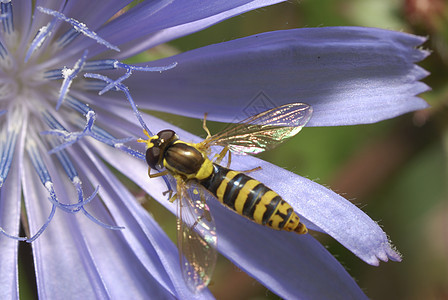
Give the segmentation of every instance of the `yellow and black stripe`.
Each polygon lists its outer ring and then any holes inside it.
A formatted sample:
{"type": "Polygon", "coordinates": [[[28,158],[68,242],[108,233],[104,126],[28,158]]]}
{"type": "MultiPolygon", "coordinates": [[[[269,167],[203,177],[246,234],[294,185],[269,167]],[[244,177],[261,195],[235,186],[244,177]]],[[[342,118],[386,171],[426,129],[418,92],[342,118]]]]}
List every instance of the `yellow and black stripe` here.
{"type": "Polygon", "coordinates": [[[301,223],[298,216],[290,205],[285,201],[275,192],[260,182],[241,172],[231,170],[213,163],[213,171],[209,177],[199,181],[201,185],[211,192],[220,202],[244,216],[254,221],[259,224],[265,225],[277,230],[293,231],[302,235],[307,232],[305,225],[301,223]]]}

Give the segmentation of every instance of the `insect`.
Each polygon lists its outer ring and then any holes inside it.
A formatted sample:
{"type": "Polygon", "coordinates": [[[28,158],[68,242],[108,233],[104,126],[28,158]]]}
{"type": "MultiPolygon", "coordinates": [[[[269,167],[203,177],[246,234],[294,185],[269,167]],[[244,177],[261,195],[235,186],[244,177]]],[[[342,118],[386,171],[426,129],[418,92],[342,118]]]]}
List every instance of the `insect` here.
{"type": "Polygon", "coordinates": [[[279,230],[291,231],[303,235],[308,231],[291,206],[270,188],[246,174],[251,171],[236,171],[229,169],[231,161],[231,152],[239,154],[256,154],[276,146],[287,139],[297,134],[312,116],[312,107],[303,103],[291,103],[268,110],[231,125],[226,130],[212,136],[206,126],[206,116],[202,125],[208,137],[200,143],[190,143],[182,141],[173,130],[163,130],[151,137],[146,131],[147,140],[139,139],[139,142],[147,143],[146,160],[149,166],[148,175],[152,178],[170,174],[176,181],[177,192],[173,197],[170,190],[170,201],[178,200],[178,227],[178,244],[181,267],[185,281],[193,291],[198,292],[208,284],[215,265],[217,237],[213,219],[205,200],[204,189],[224,205],[241,215],[257,223],[279,230]],[[223,150],[215,156],[215,161],[209,158],[212,146],[223,146],[223,150]],[[219,165],[228,152],[228,167],[219,165]],[[156,170],[160,172],[151,174],[151,170],[156,170]]]}

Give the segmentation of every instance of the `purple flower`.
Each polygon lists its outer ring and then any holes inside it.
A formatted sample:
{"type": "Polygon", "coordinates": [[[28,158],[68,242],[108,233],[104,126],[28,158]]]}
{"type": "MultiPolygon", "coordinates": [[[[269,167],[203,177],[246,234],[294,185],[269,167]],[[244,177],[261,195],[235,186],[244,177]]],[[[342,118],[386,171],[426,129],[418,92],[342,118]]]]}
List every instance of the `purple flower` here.
{"type": "MultiPolygon", "coordinates": [[[[201,118],[207,111],[211,120],[234,121],[261,91],[277,105],[293,102],[309,103],[315,110],[309,126],[349,125],[376,122],[428,106],[417,95],[429,89],[420,80],[428,74],[415,64],[429,54],[417,48],[425,39],[408,34],[378,29],[349,27],[313,28],[271,32],[205,47],[135,67],[121,61],[153,46],[200,30],[238,14],[282,1],[255,0],[211,1],[145,1],[121,14],[115,14],[132,1],[14,1],[2,0],[1,4],[0,67],[0,122],[0,298],[18,298],[18,240],[31,242],[39,297],[54,299],[65,297],[88,298],[212,298],[207,289],[197,296],[188,289],[181,275],[176,247],[109,168],[108,164],[120,171],[171,210],[176,208],[162,193],[168,188],[162,179],[148,179],[142,145],[135,140],[142,135],[141,120],[132,98],[141,107],[201,118]],[[22,223],[28,236],[19,238],[20,211],[25,209],[27,222],[22,223]]],[[[312,236],[274,231],[251,222],[211,200],[209,204],[217,225],[219,251],[282,298],[365,298],[364,294],[347,272],[312,236]]],[[[380,227],[353,204],[323,186],[253,157],[233,155],[231,168],[244,171],[261,165],[262,170],[250,174],[277,192],[293,206],[309,229],[329,234],[367,263],[378,266],[380,260],[401,260],[380,227]]],[[[184,141],[198,141],[197,137],[149,115],[142,115],[152,133],[167,128],[174,129],[184,141]]]]}

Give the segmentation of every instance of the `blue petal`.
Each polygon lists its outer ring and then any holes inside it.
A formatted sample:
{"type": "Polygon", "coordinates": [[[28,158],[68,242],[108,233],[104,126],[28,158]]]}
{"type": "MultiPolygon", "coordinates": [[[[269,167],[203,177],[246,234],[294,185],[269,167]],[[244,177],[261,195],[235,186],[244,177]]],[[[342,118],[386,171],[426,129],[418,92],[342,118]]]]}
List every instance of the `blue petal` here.
{"type": "MultiPolygon", "coordinates": [[[[132,1],[126,0],[95,1],[83,0],[78,0],[76,1],[69,1],[63,6],[50,5],[50,3],[43,1],[37,3],[36,7],[40,6],[45,8],[54,10],[63,13],[66,17],[74,19],[86,25],[90,30],[94,31],[113,17],[121,9],[132,1]]],[[[61,26],[62,29],[54,36],[56,39],[52,45],[53,46],[65,47],[64,51],[60,51],[51,58],[44,62],[45,65],[53,67],[56,62],[58,64],[62,61],[66,61],[73,62],[73,57],[80,56],[78,55],[88,48],[84,45],[89,45],[94,44],[100,52],[106,49],[104,45],[97,45],[94,40],[86,38],[73,28],[74,27],[61,26]],[[75,39],[77,43],[71,43],[67,48],[66,46],[75,39]]],[[[39,28],[49,22],[52,18],[46,14],[38,11],[34,16],[39,22],[31,32],[35,32],[39,28]]],[[[64,23],[59,21],[57,27],[64,23]]]]}
{"type": "MultiPolygon", "coordinates": [[[[75,294],[86,297],[97,294],[100,297],[107,297],[108,294],[98,274],[89,279],[89,273],[92,275],[97,273],[93,262],[88,260],[88,253],[77,230],[71,230],[76,228],[73,219],[66,218],[58,212],[47,229],[32,245],[33,253],[35,264],[38,293],[40,298],[56,298],[75,294]]],[[[30,229],[32,233],[36,232],[45,221],[51,208],[47,199],[48,195],[37,178],[31,165],[25,163],[25,175],[22,181],[24,188],[24,198],[27,211],[30,229]]]]}
{"type": "MultiPolygon", "coordinates": [[[[151,255],[154,251],[148,248],[146,254],[149,259],[149,263],[153,268],[144,265],[121,233],[103,228],[90,222],[86,222],[83,215],[79,221],[74,215],[58,211],[46,231],[32,244],[35,263],[39,297],[45,299],[58,299],[71,295],[85,299],[96,298],[144,298],[150,295],[162,298],[173,298],[173,291],[170,292],[170,281],[166,275],[159,277],[160,272],[165,275],[165,270],[162,266],[157,256],[151,255]]],[[[25,174],[23,181],[25,201],[31,232],[35,232],[46,219],[50,210],[48,196],[29,164],[25,164],[25,174]]],[[[62,201],[73,198],[72,186],[61,178],[54,178],[57,192],[62,201]]],[[[104,206],[95,200],[88,208],[99,218],[109,223],[113,222],[104,206]]],[[[121,203],[120,196],[112,189],[103,195],[103,200],[109,204],[114,202],[121,203]]],[[[56,166],[48,159],[46,163],[50,173],[56,173],[56,166]]],[[[121,184],[114,187],[121,191],[127,191],[121,184]]],[[[100,181],[96,178],[92,178],[92,184],[100,181]]],[[[94,187],[90,187],[86,193],[91,193],[94,187]]],[[[171,250],[166,252],[176,252],[173,245],[171,250]]],[[[104,180],[105,188],[109,188],[104,180]]],[[[86,183],[84,187],[88,189],[86,183]]]]}
{"type": "Polygon", "coordinates": [[[22,28],[22,34],[29,39],[32,39],[42,26],[44,26],[48,23],[53,19],[52,17],[41,13],[36,12],[36,6],[42,6],[54,10],[58,11],[62,11],[65,5],[64,1],[59,1],[55,0],[53,1],[41,0],[37,0],[35,4],[32,8],[34,12],[31,25],[28,32],[28,28],[22,28]]]}
{"type": "MultiPolygon", "coordinates": [[[[230,1],[172,0],[165,0],[161,1],[146,1],[108,23],[102,29],[98,30],[98,34],[113,44],[118,46],[122,50],[120,54],[112,54],[116,57],[129,57],[156,45],[201,30],[214,24],[245,12],[284,1],[285,0],[234,0],[230,1]]],[[[91,53],[97,54],[105,50],[95,46],[91,49],[91,53]]],[[[85,49],[85,44],[80,44],[78,49],[85,49]]]]}
{"type": "Polygon", "coordinates": [[[69,1],[64,9],[63,13],[68,17],[74,18],[81,22],[85,23],[90,29],[95,30],[100,26],[107,22],[111,18],[123,8],[133,0],[99,0],[95,1],[87,0],[77,0],[75,1],[69,1]]]}
{"type": "Polygon", "coordinates": [[[294,209],[302,218],[309,229],[321,231],[330,235],[364,261],[375,266],[379,265],[379,260],[386,261],[390,260],[401,261],[401,257],[393,248],[387,236],[376,222],[349,201],[321,185],[269,163],[253,157],[232,156],[232,167],[238,170],[250,169],[258,166],[262,166],[262,171],[251,173],[251,176],[263,182],[281,195],[294,209]]]}
{"type": "MultiPolygon", "coordinates": [[[[22,193],[21,195],[20,172],[21,160],[19,158],[23,152],[23,146],[21,145],[15,149],[16,153],[7,179],[4,183],[0,191],[0,226],[10,235],[15,236],[19,236],[20,219],[21,201],[22,193]]],[[[0,275],[0,299],[18,299],[19,295],[18,290],[18,241],[6,237],[0,233],[0,275]]]]}
{"type": "Polygon", "coordinates": [[[280,232],[258,225],[230,211],[216,201],[208,201],[216,222],[218,237],[218,246],[221,253],[250,275],[258,280],[272,291],[284,299],[334,299],[336,294],[338,299],[363,299],[367,298],[356,283],[335,258],[318,242],[310,235],[304,235],[300,236],[294,233],[280,232]]]}
{"type": "Polygon", "coordinates": [[[20,47],[25,47],[28,42],[27,37],[27,30],[29,26],[32,19],[31,14],[32,16],[32,3],[29,1],[15,1],[13,4],[14,24],[16,31],[20,32],[22,45],[20,47]]]}
{"type": "MultiPolygon", "coordinates": [[[[1,117],[8,119],[2,123],[2,129],[0,135],[0,203],[0,227],[8,236],[19,237],[22,194],[21,178],[23,169],[23,155],[24,151],[23,138],[26,126],[26,120],[20,110],[11,107],[6,116],[1,117]],[[17,122],[21,120],[24,122],[17,122]]],[[[18,287],[18,240],[7,237],[0,232],[0,299],[18,299],[19,295],[18,287]]]]}
{"type": "Polygon", "coordinates": [[[311,28],[270,32],[201,48],[156,62],[165,65],[175,61],[179,66],[162,74],[136,74],[126,82],[140,107],[155,109],[200,118],[207,111],[210,119],[229,122],[242,115],[246,109],[259,105],[278,106],[286,103],[301,102],[310,104],[315,112],[307,126],[331,126],[370,123],[394,117],[407,112],[428,107],[427,103],[415,96],[429,89],[426,85],[420,82],[428,73],[414,64],[427,56],[428,52],[416,49],[426,39],[412,35],[388,30],[354,27],[331,27],[327,28],[311,28]]]}

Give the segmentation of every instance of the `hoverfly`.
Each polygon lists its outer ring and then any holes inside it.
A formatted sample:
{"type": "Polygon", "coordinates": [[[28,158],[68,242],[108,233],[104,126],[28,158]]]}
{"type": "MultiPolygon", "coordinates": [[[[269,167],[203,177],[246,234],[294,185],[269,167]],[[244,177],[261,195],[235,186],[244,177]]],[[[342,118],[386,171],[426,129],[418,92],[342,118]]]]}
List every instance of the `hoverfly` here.
{"type": "Polygon", "coordinates": [[[203,190],[205,190],[227,207],[257,223],[279,230],[292,231],[303,235],[308,231],[291,206],[275,192],[265,185],[245,174],[249,171],[236,171],[229,169],[232,153],[228,153],[228,164],[226,168],[219,164],[229,151],[239,154],[256,154],[276,146],[287,139],[297,134],[309,120],[312,114],[312,107],[303,103],[293,103],[280,106],[263,112],[231,125],[226,130],[212,136],[206,126],[206,116],[202,125],[208,137],[200,143],[188,143],[181,140],[173,130],[163,130],[151,137],[147,132],[148,140],[138,139],[147,144],[146,159],[149,166],[148,175],[152,178],[169,174],[176,180],[177,193],[169,201],[178,200],[177,211],[178,223],[177,227],[178,245],[182,273],[187,284],[194,292],[198,292],[209,283],[216,259],[216,249],[217,237],[213,219],[205,200],[203,190]],[[209,157],[211,145],[224,147],[213,162],[209,157]],[[151,169],[159,171],[159,173],[151,174],[151,169]]]}

